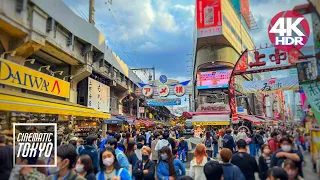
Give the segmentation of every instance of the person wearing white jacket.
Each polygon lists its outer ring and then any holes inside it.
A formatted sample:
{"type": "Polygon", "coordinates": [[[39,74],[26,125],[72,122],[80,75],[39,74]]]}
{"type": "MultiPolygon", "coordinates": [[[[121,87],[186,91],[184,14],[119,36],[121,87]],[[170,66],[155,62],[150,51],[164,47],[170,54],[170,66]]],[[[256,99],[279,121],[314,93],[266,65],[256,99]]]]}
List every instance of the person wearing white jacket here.
{"type": "Polygon", "coordinates": [[[171,145],[167,139],[169,138],[169,134],[167,133],[165,133],[161,136],[164,137],[160,140],[158,142],[155,147],[155,151],[157,151],[157,152],[161,150],[164,146],[168,146],[172,151],[172,149],[171,145]]]}
{"type": "Polygon", "coordinates": [[[193,178],[195,180],[207,180],[207,179],[204,173],[204,167],[207,162],[211,160],[207,155],[206,153],[206,149],[205,145],[201,143],[202,144],[197,144],[196,149],[195,147],[194,157],[190,164],[189,176],[193,178]]]}

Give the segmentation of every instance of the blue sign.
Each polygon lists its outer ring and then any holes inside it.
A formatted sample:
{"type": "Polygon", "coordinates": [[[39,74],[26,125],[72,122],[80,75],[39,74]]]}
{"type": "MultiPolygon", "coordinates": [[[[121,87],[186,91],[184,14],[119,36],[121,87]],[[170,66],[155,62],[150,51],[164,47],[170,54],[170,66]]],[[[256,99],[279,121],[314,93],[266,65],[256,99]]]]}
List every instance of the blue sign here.
{"type": "Polygon", "coordinates": [[[244,108],[242,107],[237,107],[237,112],[239,113],[243,113],[244,112],[244,108]]]}
{"type": "Polygon", "coordinates": [[[181,105],[181,98],[177,98],[173,99],[150,99],[146,100],[146,105],[149,106],[170,106],[181,105]]]}
{"type": "Polygon", "coordinates": [[[167,77],[165,75],[161,75],[159,79],[161,83],[166,83],[167,81],[167,77]]]}

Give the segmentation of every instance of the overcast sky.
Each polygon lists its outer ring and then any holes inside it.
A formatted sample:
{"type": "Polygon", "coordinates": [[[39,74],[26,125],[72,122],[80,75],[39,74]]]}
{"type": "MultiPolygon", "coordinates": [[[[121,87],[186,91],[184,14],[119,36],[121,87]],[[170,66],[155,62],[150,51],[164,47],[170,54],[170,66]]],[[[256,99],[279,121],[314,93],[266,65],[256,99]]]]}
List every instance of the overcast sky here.
{"type": "MultiPolygon", "coordinates": [[[[125,62],[131,67],[151,67],[155,65],[157,71],[156,78],[163,74],[167,75],[169,78],[173,78],[181,81],[190,79],[190,72],[191,61],[191,56],[187,54],[192,54],[194,24],[195,0],[113,0],[111,7],[112,11],[109,10],[109,6],[105,2],[105,0],[95,0],[95,20],[96,26],[106,37],[108,46],[125,62]]],[[[250,9],[258,25],[258,29],[251,32],[253,38],[256,45],[263,44],[269,42],[267,31],[268,24],[273,16],[282,11],[291,9],[297,5],[306,3],[306,0],[250,0],[250,9]]],[[[77,14],[84,19],[88,19],[89,0],[64,0],[65,3],[77,14]]],[[[147,79],[140,74],[141,78],[147,79]]]]}

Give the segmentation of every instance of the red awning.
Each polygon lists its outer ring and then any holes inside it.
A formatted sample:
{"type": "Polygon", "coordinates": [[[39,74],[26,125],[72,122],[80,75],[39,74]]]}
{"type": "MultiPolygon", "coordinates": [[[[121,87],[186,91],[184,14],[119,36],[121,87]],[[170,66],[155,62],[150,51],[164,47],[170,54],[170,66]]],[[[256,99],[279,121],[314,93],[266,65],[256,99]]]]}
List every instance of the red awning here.
{"type": "Polygon", "coordinates": [[[250,121],[254,123],[255,124],[261,124],[261,120],[260,122],[256,117],[247,115],[238,115],[240,119],[241,117],[242,119],[250,121]]]}

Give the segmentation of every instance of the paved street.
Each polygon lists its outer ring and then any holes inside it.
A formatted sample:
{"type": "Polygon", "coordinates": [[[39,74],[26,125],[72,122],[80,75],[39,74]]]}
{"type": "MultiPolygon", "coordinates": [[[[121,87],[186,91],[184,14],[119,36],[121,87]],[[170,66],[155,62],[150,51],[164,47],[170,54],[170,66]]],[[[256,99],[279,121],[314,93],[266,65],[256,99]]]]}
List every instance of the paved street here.
{"type": "MultiPolygon", "coordinates": [[[[303,171],[305,180],[313,180],[320,179],[314,171],[313,169],[313,165],[312,165],[310,153],[305,153],[304,155],[305,163],[306,161],[304,168],[303,166],[303,171]]],[[[187,173],[186,172],[187,176],[189,174],[190,162],[185,162],[187,163],[184,163],[187,173]]],[[[256,179],[258,180],[259,178],[258,173],[254,174],[256,175],[256,179]]]]}

